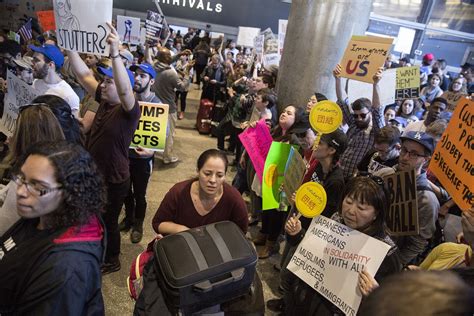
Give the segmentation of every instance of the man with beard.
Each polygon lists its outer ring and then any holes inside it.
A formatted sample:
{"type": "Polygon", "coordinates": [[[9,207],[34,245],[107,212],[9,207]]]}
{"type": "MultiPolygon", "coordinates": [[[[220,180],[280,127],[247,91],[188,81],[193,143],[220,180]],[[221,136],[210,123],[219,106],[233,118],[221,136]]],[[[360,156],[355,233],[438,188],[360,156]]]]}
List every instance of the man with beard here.
{"type": "MultiPolygon", "coordinates": [[[[147,207],[146,192],[149,178],[152,172],[154,152],[152,150],[140,147],[129,150],[130,188],[128,195],[125,200],[125,210],[126,216],[119,225],[120,231],[127,232],[131,229],[130,239],[132,243],[137,243],[141,241],[143,234],[143,224],[147,207]]],[[[130,66],[130,70],[135,72],[135,83],[133,88],[137,100],[152,103],[161,103],[158,97],[150,89],[154,82],[156,74],[153,66],[147,63],[141,63],[143,64],[130,66]]]]}
{"type": "Polygon", "coordinates": [[[77,117],[79,112],[79,105],[80,101],[78,96],[67,82],[60,77],[59,72],[64,63],[64,57],[59,48],[54,45],[46,44],[42,46],[37,46],[29,45],[28,47],[34,52],[32,61],[33,63],[33,75],[35,79],[33,82],[33,88],[41,94],[55,95],[65,100],[69,105],[74,116],[77,117]]]}
{"type": "Polygon", "coordinates": [[[348,145],[340,160],[345,179],[352,177],[357,170],[357,166],[368,151],[373,148],[375,135],[384,125],[383,107],[381,108],[379,93],[379,82],[381,78],[383,69],[381,67],[374,76],[373,93],[372,102],[366,98],[360,98],[354,101],[351,106],[353,111],[351,114],[350,107],[348,98],[342,86],[340,77],[342,70],[341,65],[338,64],[333,72],[336,82],[336,92],[339,105],[343,113],[344,121],[349,127],[347,132],[348,140],[348,145]]]}
{"type": "Polygon", "coordinates": [[[440,97],[434,99],[430,106],[429,106],[427,115],[425,120],[415,121],[417,122],[412,122],[405,128],[404,135],[411,131],[420,132],[425,132],[428,126],[436,120],[440,119],[441,113],[447,109],[448,105],[447,99],[440,97]]]}

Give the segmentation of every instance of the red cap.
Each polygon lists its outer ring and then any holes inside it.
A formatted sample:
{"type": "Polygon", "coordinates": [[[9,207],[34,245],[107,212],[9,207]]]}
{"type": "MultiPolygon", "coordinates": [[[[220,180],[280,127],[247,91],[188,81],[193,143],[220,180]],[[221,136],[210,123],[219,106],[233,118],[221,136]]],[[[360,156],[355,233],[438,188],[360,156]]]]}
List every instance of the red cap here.
{"type": "Polygon", "coordinates": [[[434,55],[432,53],[428,53],[424,55],[423,58],[425,60],[430,60],[430,61],[434,60],[434,55]]]}

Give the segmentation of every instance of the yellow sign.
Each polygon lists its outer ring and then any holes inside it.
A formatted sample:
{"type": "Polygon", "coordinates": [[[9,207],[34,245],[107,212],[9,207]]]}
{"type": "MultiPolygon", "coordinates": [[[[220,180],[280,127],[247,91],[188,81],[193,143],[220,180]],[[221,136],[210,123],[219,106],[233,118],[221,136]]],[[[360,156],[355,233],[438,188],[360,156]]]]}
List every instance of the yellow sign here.
{"type": "Polygon", "coordinates": [[[130,148],[140,147],[150,149],[154,151],[163,151],[165,147],[169,106],[164,104],[160,104],[143,102],[139,102],[141,114],[138,126],[133,137],[130,148]]]}
{"type": "Polygon", "coordinates": [[[411,99],[418,98],[420,90],[420,73],[419,66],[414,66],[412,67],[402,67],[396,69],[396,92],[395,96],[396,100],[411,99]]]}
{"type": "Polygon", "coordinates": [[[342,71],[342,77],[370,83],[373,83],[373,75],[377,72],[378,68],[383,66],[393,41],[393,38],[386,38],[370,36],[352,36],[352,37],[346,49],[341,63],[342,71]]]}
{"type": "Polygon", "coordinates": [[[342,124],[343,116],[342,112],[340,108],[336,103],[331,101],[326,100],[317,103],[312,109],[310,113],[310,123],[313,128],[320,134],[326,134],[334,132],[338,127],[342,124]]]}
{"type": "Polygon", "coordinates": [[[295,203],[298,210],[304,217],[309,218],[313,218],[321,214],[326,206],[327,200],[327,196],[325,191],[323,187],[319,183],[313,182],[307,182],[300,187],[296,193],[295,203]]]}

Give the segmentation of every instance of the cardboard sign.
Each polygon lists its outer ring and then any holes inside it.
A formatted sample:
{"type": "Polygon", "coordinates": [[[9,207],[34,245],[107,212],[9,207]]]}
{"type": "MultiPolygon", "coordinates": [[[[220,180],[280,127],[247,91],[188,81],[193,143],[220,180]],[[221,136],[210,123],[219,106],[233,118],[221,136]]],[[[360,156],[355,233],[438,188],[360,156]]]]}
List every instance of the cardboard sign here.
{"type": "Polygon", "coordinates": [[[385,243],[323,216],[314,218],[303,239],[300,243],[287,268],[306,283],[341,310],[346,315],[356,316],[362,296],[358,288],[358,280],[359,274],[364,268],[374,277],[390,248],[389,244],[385,243]]]}
{"type": "Polygon", "coordinates": [[[373,83],[373,78],[379,67],[383,66],[393,40],[394,39],[369,36],[352,36],[352,37],[346,49],[341,63],[342,69],[342,77],[344,77],[364,82],[373,83]]]}
{"type": "Polygon", "coordinates": [[[160,104],[143,102],[139,102],[141,112],[141,116],[138,125],[129,148],[135,148],[138,146],[156,151],[163,151],[165,147],[167,126],[168,122],[168,116],[169,106],[164,104],[160,104]]]}
{"type": "Polygon", "coordinates": [[[461,93],[456,93],[452,91],[445,91],[442,96],[442,98],[446,99],[448,103],[447,111],[454,112],[455,109],[460,100],[466,96],[467,95],[465,95],[461,93]]]}
{"type": "Polygon", "coordinates": [[[105,24],[112,21],[112,14],[113,0],[90,0],[86,1],[80,0],[53,0],[54,8],[58,46],[67,50],[90,54],[95,54],[105,56],[109,56],[109,46],[106,41],[106,39],[110,32],[110,28],[105,24]]]}
{"type": "Polygon", "coordinates": [[[285,20],[279,19],[278,30],[278,52],[280,56],[282,55],[285,37],[286,35],[288,20],[285,20]]]}
{"type": "Polygon", "coordinates": [[[398,236],[415,235],[419,234],[418,210],[416,180],[416,174],[414,170],[403,172],[403,171],[384,177],[385,185],[389,193],[390,207],[388,214],[386,214],[386,222],[391,235],[398,236]]]}
{"type": "Polygon", "coordinates": [[[326,134],[334,132],[342,124],[343,116],[342,111],[338,105],[334,102],[326,100],[319,102],[311,109],[310,116],[310,123],[313,128],[320,134],[326,134]]]}
{"type": "Polygon", "coordinates": [[[119,35],[122,42],[127,43],[134,45],[138,45],[140,42],[140,19],[138,18],[125,16],[117,15],[117,31],[119,35]]]}
{"type": "Polygon", "coordinates": [[[237,40],[237,45],[239,45],[247,47],[253,47],[255,37],[259,35],[260,31],[260,28],[246,27],[239,26],[239,28],[237,40]]]}
{"type": "Polygon", "coordinates": [[[40,11],[36,12],[37,14],[38,20],[41,27],[43,31],[44,32],[56,30],[56,26],[54,14],[54,10],[50,10],[46,11],[40,11]]]}
{"type": "MultiPolygon", "coordinates": [[[[380,93],[380,101],[382,105],[387,105],[395,103],[395,96],[394,92],[396,89],[396,69],[388,69],[383,72],[381,80],[379,81],[380,93]]],[[[360,98],[365,97],[372,101],[373,91],[373,84],[360,81],[352,80],[348,80],[348,96],[350,103],[351,103],[360,98]]]]}
{"type": "Polygon", "coordinates": [[[262,183],[262,193],[263,205],[262,210],[274,209],[279,207],[280,197],[281,193],[279,189],[283,181],[284,173],[291,146],[292,145],[278,142],[272,142],[272,143],[265,162],[262,183]]]}
{"type": "Polygon", "coordinates": [[[4,102],[3,113],[1,113],[0,122],[0,131],[9,137],[13,135],[15,129],[20,107],[30,104],[33,99],[37,97],[39,93],[26,83],[8,70],[7,73],[7,89],[8,93],[5,97],[4,102]]]}
{"type": "Polygon", "coordinates": [[[295,201],[296,207],[301,215],[307,218],[313,218],[320,215],[324,210],[326,206],[327,202],[327,195],[322,185],[318,183],[314,182],[307,182],[300,187],[297,192],[295,201]]]}
{"type": "Polygon", "coordinates": [[[396,68],[396,83],[395,98],[396,100],[413,99],[419,97],[420,89],[420,71],[419,66],[414,66],[412,67],[408,67],[396,68]]]}
{"type": "Polygon", "coordinates": [[[257,54],[263,54],[264,44],[264,35],[259,35],[255,37],[254,44],[255,50],[257,54]]]}
{"type": "Polygon", "coordinates": [[[145,22],[146,36],[146,41],[151,44],[157,43],[160,40],[161,34],[163,30],[164,16],[156,12],[148,10],[147,13],[147,18],[145,22]]]}
{"type": "Polygon", "coordinates": [[[293,193],[295,193],[300,186],[304,176],[306,169],[306,165],[302,157],[296,149],[292,147],[289,154],[288,160],[285,167],[283,184],[283,188],[287,197],[291,197],[293,193]]]}
{"type": "Polygon", "coordinates": [[[239,134],[239,138],[242,144],[246,150],[251,160],[255,170],[260,182],[262,182],[263,172],[265,164],[266,159],[272,143],[272,138],[269,130],[264,120],[260,120],[254,128],[247,128],[243,133],[239,134]]]}
{"type": "Polygon", "coordinates": [[[438,143],[430,163],[429,168],[436,176],[443,186],[451,196],[456,204],[463,210],[467,210],[474,205],[474,139],[474,102],[463,97],[459,102],[456,107],[448,126],[438,143]]]}
{"type": "Polygon", "coordinates": [[[263,55],[263,63],[265,67],[272,66],[270,65],[274,65],[278,66],[280,62],[280,55],[277,53],[273,53],[271,54],[267,54],[263,55]]]}

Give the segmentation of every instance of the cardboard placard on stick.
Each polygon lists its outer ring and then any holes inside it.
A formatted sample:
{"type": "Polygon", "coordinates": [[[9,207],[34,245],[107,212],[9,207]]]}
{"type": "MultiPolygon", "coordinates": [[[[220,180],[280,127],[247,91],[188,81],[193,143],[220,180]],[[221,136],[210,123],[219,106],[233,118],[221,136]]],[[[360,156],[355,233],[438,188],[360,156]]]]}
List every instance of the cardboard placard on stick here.
{"type": "Polygon", "coordinates": [[[110,28],[105,24],[112,21],[112,16],[113,0],[89,0],[86,2],[82,0],[70,0],[68,1],[58,0],[53,1],[55,17],[58,46],[67,50],[74,51],[81,53],[94,54],[105,56],[109,56],[109,46],[106,41],[106,39],[110,32],[110,28]]]}
{"type": "Polygon", "coordinates": [[[418,208],[416,180],[416,174],[414,169],[410,171],[401,171],[391,175],[384,177],[385,185],[389,193],[390,208],[386,217],[386,223],[392,235],[396,236],[419,235],[418,208]]]}
{"type": "Polygon", "coordinates": [[[396,68],[396,85],[395,98],[396,100],[411,99],[418,98],[420,91],[420,71],[419,66],[414,66],[412,67],[406,67],[396,68]]]}
{"type": "Polygon", "coordinates": [[[393,39],[371,36],[352,36],[352,37],[346,49],[341,63],[342,71],[342,77],[366,82],[373,83],[373,78],[379,67],[382,67],[389,52],[393,39]]]}
{"type": "Polygon", "coordinates": [[[290,150],[289,156],[285,168],[283,184],[283,188],[287,197],[291,197],[296,191],[300,186],[304,176],[306,169],[306,165],[302,157],[296,149],[292,147],[290,150]]]}
{"type": "Polygon", "coordinates": [[[356,315],[363,295],[358,289],[359,272],[365,269],[374,277],[391,246],[369,236],[323,216],[319,216],[314,218],[303,239],[298,246],[286,268],[332,303],[346,315],[356,315]]]}
{"type": "Polygon", "coordinates": [[[156,151],[164,151],[167,134],[168,114],[169,106],[165,104],[161,104],[144,102],[139,102],[141,113],[139,123],[131,142],[130,148],[135,148],[138,146],[156,151]]]}
{"type": "Polygon", "coordinates": [[[464,211],[470,209],[474,204],[474,106],[474,102],[466,98],[462,98],[458,103],[446,130],[438,143],[431,160],[429,168],[436,176],[443,186],[451,196],[456,204],[464,211]]]}

